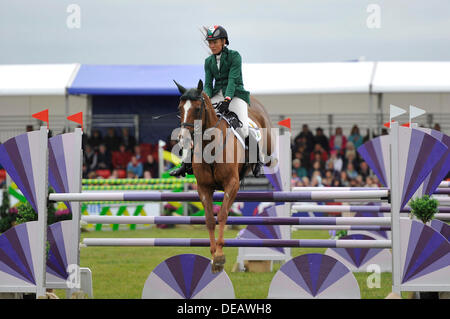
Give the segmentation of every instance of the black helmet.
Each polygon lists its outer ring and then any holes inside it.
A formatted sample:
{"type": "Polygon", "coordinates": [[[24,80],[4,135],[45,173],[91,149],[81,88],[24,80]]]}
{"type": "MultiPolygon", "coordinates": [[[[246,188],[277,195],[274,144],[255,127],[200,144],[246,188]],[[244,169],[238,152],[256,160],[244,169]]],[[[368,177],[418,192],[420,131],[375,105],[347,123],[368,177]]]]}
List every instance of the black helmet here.
{"type": "Polygon", "coordinates": [[[227,39],[226,40],[226,44],[229,45],[228,36],[226,31],[222,26],[214,25],[207,29],[206,38],[205,40],[213,40],[223,38],[227,39]]]}

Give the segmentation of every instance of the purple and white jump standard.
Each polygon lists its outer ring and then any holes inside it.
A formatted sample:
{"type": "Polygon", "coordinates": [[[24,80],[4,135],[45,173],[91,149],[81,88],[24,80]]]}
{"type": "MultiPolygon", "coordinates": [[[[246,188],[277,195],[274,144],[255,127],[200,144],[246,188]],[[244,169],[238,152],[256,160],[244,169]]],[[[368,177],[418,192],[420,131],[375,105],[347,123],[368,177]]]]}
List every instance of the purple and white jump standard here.
{"type": "MultiPolygon", "coordinates": [[[[335,240],[313,239],[286,240],[280,239],[225,239],[225,247],[288,247],[323,248],[391,248],[391,240],[335,240]]],[[[172,238],[85,238],[82,245],[89,246],[111,246],[134,247],[165,247],[169,246],[174,247],[210,247],[210,239],[172,238]]]]}
{"type": "MultiPolygon", "coordinates": [[[[331,202],[343,200],[349,201],[376,200],[380,200],[387,199],[389,192],[388,190],[365,190],[363,191],[339,191],[319,192],[307,191],[301,192],[279,191],[266,191],[244,192],[239,192],[236,197],[236,201],[259,202],[281,202],[314,201],[329,201],[331,202]]],[[[90,193],[53,193],[49,195],[49,199],[55,201],[157,201],[187,201],[191,202],[200,200],[197,192],[182,192],[178,193],[166,192],[113,192],[109,193],[105,192],[90,193]]],[[[213,196],[213,201],[223,201],[224,192],[217,192],[213,196]]]]}

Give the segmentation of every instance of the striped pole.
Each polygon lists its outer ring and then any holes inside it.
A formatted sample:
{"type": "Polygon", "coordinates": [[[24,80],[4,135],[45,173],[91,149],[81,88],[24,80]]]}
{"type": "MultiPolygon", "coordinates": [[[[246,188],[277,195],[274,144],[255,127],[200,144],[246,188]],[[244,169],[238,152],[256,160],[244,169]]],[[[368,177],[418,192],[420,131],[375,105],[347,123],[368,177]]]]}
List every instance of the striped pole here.
{"type": "Polygon", "coordinates": [[[449,188],[450,186],[450,181],[442,181],[439,186],[439,187],[444,188],[449,188]]]}
{"type": "MultiPolygon", "coordinates": [[[[322,212],[326,213],[345,212],[363,212],[386,213],[390,213],[391,208],[390,205],[373,206],[367,205],[325,205],[304,204],[300,205],[292,205],[292,212],[322,212]]],[[[450,213],[450,206],[439,206],[438,209],[440,213],[450,213]]],[[[411,210],[410,206],[406,206],[401,212],[410,212],[411,210]]]]}
{"type": "MultiPolygon", "coordinates": [[[[226,220],[228,225],[367,225],[390,226],[390,217],[263,217],[255,216],[253,217],[230,217],[226,220]]],[[[83,221],[90,224],[189,224],[193,225],[198,224],[205,224],[205,217],[173,216],[82,216],[83,221]]]]}
{"type": "MultiPolygon", "coordinates": [[[[339,190],[344,191],[355,191],[374,190],[386,190],[389,188],[385,188],[359,187],[294,187],[293,186],[292,191],[335,191],[339,190]]],[[[446,188],[444,187],[442,188],[437,188],[434,192],[433,194],[440,195],[449,195],[450,193],[450,188],[446,188]]]]}
{"type": "MultiPolygon", "coordinates": [[[[391,248],[391,240],[334,240],[312,239],[289,240],[275,239],[225,239],[225,247],[292,247],[325,248],[391,248]]],[[[210,239],[174,238],[85,238],[82,243],[86,246],[108,246],[137,247],[141,246],[146,247],[150,246],[155,247],[208,247],[210,246],[210,239]]]]}
{"type": "MultiPolygon", "coordinates": [[[[334,201],[338,200],[357,201],[380,199],[387,198],[389,190],[371,190],[369,191],[350,191],[310,192],[312,191],[302,192],[277,191],[272,192],[268,191],[252,192],[239,192],[236,197],[236,201],[261,202],[286,202],[309,201],[334,201]]],[[[199,201],[199,196],[197,192],[162,193],[148,191],[150,192],[142,192],[84,193],[53,193],[49,195],[49,199],[55,201],[149,201],[199,201]]],[[[222,201],[224,194],[215,192],[213,196],[213,201],[222,201]]]]}
{"type": "Polygon", "coordinates": [[[160,184],[173,184],[171,183],[179,184],[192,183],[196,183],[196,178],[153,178],[149,179],[82,179],[82,184],[85,185],[139,185],[160,184]]]}

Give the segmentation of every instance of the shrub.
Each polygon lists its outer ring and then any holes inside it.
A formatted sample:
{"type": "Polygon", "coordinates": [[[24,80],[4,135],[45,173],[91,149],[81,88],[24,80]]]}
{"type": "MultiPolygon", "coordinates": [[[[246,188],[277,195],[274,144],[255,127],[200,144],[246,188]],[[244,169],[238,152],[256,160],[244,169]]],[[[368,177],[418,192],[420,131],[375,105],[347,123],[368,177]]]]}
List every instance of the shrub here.
{"type": "Polygon", "coordinates": [[[414,199],[410,202],[411,212],[414,216],[421,220],[424,224],[432,220],[434,216],[438,211],[438,200],[430,198],[431,197],[427,195],[422,196],[424,197],[414,199]]]}

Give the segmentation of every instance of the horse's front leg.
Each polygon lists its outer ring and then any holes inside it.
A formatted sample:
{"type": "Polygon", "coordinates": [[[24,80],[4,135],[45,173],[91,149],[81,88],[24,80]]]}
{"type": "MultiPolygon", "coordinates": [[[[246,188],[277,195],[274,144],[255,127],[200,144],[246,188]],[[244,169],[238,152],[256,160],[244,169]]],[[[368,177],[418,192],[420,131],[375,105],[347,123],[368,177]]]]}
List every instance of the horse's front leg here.
{"type": "Polygon", "coordinates": [[[199,184],[197,188],[199,196],[205,211],[205,218],[206,226],[208,230],[210,242],[210,249],[211,255],[213,258],[216,251],[215,228],[216,224],[216,220],[213,213],[213,194],[214,190],[210,187],[199,184]]]}
{"type": "Polygon", "coordinates": [[[220,211],[218,215],[218,223],[219,228],[217,240],[217,246],[213,261],[213,266],[212,268],[213,272],[219,272],[223,270],[225,262],[225,256],[223,252],[223,247],[225,243],[224,236],[224,232],[229,211],[234,201],[236,196],[239,189],[239,176],[235,173],[232,178],[227,180],[224,186],[224,197],[222,205],[220,211]]]}

